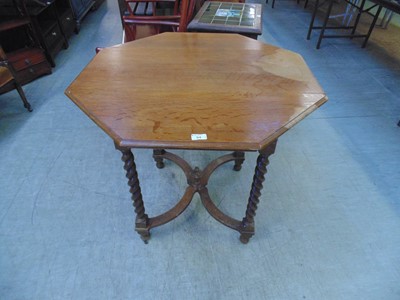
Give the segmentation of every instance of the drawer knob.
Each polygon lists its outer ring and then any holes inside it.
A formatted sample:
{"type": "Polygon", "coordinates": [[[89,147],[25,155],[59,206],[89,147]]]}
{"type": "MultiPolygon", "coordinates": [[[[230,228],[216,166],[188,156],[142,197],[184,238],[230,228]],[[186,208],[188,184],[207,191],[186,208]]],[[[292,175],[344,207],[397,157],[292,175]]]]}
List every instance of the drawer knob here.
{"type": "Polygon", "coordinates": [[[52,32],[53,37],[54,36],[57,36],[57,33],[56,32],[52,32]]]}
{"type": "Polygon", "coordinates": [[[31,61],[29,59],[25,59],[24,61],[26,65],[30,65],[31,63],[31,61]]]}
{"type": "Polygon", "coordinates": [[[67,17],[66,20],[69,21],[72,19],[69,17],[67,17]]]}

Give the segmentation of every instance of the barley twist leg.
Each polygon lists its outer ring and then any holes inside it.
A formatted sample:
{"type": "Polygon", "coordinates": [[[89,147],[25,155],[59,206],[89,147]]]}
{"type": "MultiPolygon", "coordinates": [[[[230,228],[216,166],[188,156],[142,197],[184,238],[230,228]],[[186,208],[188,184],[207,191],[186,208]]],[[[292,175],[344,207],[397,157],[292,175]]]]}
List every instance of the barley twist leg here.
{"type": "Polygon", "coordinates": [[[248,243],[249,239],[254,235],[255,229],[254,220],[259,201],[259,197],[261,196],[261,191],[263,187],[263,183],[265,179],[265,175],[267,172],[267,166],[269,163],[269,156],[274,153],[277,141],[274,141],[264,149],[260,151],[260,153],[257,159],[257,163],[254,176],[247,207],[245,216],[242,221],[240,230],[240,241],[245,244],[248,243]]]}
{"type": "Polygon", "coordinates": [[[124,163],[124,168],[126,172],[126,176],[128,179],[128,184],[130,188],[131,197],[135,210],[136,216],[135,225],[135,229],[141,237],[141,238],[146,244],[150,238],[150,233],[148,223],[149,220],[147,215],[145,214],[145,210],[143,201],[137,172],[133,154],[129,148],[118,148],[122,153],[122,160],[124,163]]]}

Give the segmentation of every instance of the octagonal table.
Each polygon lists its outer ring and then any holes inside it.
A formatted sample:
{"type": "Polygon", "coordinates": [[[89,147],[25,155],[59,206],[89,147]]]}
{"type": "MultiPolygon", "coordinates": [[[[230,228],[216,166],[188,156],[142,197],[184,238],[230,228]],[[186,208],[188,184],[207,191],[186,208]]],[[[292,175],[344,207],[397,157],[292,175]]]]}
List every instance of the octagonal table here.
{"type": "Polygon", "coordinates": [[[278,137],[324,103],[328,99],[301,56],[295,53],[236,34],[198,33],[165,33],[102,50],[86,67],[66,90],[66,95],[113,139],[117,149],[121,151],[131,196],[136,214],[135,229],[146,243],[150,237],[150,229],[171,221],[186,209],[195,193],[199,193],[202,203],[210,214],[221,223],[239,232],[241,241],[246,244],[255,231],[254,220],[268,163],[268,157],[274,153],[278,137]],[[183,196],[172,209],[156,217],[150,217],[146,214],[132,148],[145,148],[152,149],[157,168],[164,168],[164,159],[173,161],[185,172],[188,184],[183,196]],[[213,202],[208,193],[207,184],[212,172],[221,165],[230,161],[234,161],[234,170],[239,171],[246,151],[259,151],[246,211],[242,220],[236,220],[222,212],[213,202]],[[184,160],[166,149],[209,150],[224,150],[232,152],[212,161],[204,170],[193,168],[184,160]]]}

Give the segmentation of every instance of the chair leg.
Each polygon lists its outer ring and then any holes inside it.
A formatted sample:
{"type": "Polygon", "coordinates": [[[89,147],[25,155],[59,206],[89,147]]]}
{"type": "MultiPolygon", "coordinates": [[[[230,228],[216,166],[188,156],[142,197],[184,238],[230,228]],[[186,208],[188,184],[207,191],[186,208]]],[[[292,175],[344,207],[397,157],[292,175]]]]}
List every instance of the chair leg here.
{"type": "Polygon", "coordinates": [[[363,0],[358,9],[357,16],[354,24],[353,27],[351,34],[353,36],[355,34],[357,27],[359,23],[359,21],[363,12],[364,7],[366,0],[363,0]]]}
{"type": "Polygon", "coordinates": [[[329,4],[325,17],[324,22],[321,29],[319,37],[317,44],[316,49],[320,49],[320,47],[322,40],[324,36],[325,30],[328,23],[329,17],[332,10],[332,8],[334,0],[330,0],[329,3],[329,4]]]}
{"type": "MultiPolygon", "coordinates": [[[[310,23],[307,35],[307,40],[310,40],[311,34],[314,27],[314,23],[316,16],[319,4],[319,0],[316,0],[315,6],[310,23]]],[[[306,4],[308,1],[306,0],[306,4]]]]}
{"type": "Polygon", "coordinates": [[[370,26],[369,30],[365,39],[362,45],[362,48],[365,48],[371,34],[374,28],[380,13],[382,8],[380,5],[374,17],[373,21],[370,26]]]}
{"type": "Polygon", "coordinates": [[[32,112],[33,109],[32,109],[30,104],[26,98],[25,94],[20,84],[16,82],[15,81],[15,85],[18,92],[23,102],[25,108],[30,112],[32,112]]]}
{"type": "Polygon", "coordinates": [[[382,23],[382,28],[385,29],[387,28],[393,16],[393,11],[387,10],[386,11],[382,21],[383,25],[382,23]]]}

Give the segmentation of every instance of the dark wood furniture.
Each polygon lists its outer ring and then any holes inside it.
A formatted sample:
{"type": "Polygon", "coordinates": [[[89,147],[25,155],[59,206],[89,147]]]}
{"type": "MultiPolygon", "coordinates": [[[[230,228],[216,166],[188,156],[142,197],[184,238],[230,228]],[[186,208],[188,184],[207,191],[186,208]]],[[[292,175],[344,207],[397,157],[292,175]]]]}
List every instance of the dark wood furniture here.
{"type": "MultiPolygon", "coordinates": [[[[76,31],[79,32],[81,25],[81,21],[92,8],[99,5],[93,0],[69,0],[71,5],[74,17],[74,19],[76,23],[76,31]]],[[[99,2],[101,5],[101,0],[99,2]]]]}
{"type": "Polygon", "coordinates": [[[262,188],[269,156],[274,153],[278,138],[325,102],[327,97],[300,55],[236,34],[196,33],[165,33],[101,50],[66,90],[66,95],[113,139],[116,148],[121,151],[136,216],[136,230],[146,243],[150,237],[150,229],[173,220],[189,205],[194,194],[198,192],[207,211],[218,221],[239,232],[241,241],[246,244],[255,231],[254,219],[262,188]],[[187,178],[188,185],[182,198],[174,207],[162,215],[150,217],[146,214],[132,148],[145,148],[152,149],[157,168],[164,168],[164,159],[174,162],[183,170],[187,178]],[[246,211],[242,220],[236,220],[222,212],[212,201],[208,192],[207,183],[212,173],[222,164],[233,161],[235,170],[240,170],[246,151],[259,151],[246,211]],[[193,168],[181,158],[165,149],[210,150],[223,150],[232,152],[211,162],[205,169],[193,168]]]}
{"type": "Polygon", "coordinates": [[[29,15],[26,9],[25,2],[20,0],[10,1],[2,0],[0,10],[0,43],[7,56],[9,62],[12,66],[16,73],[16,80],[23,85],[33,80],[42,75],[51,73],[51,67],[44,53],[29,15]]]}
{"type": "Polygon", "coordinates": [[[11,89],[16,89],[25,107],[30,113],[32,110],[31,106],[27,99],[19,81],[17,80],[16,73],[13,67],[9,62],[5,53],[0,45],[0,94],[11,89]]]}
{"type": "Polygon", "coordinates": [[[126,13],[123,13],[122,20],[125,32],[125,42],[132,41],[141,38],[165,32],[182,32],[186,31],[188,20],[192,18],[195,4],[195,0],[125,0],[126,13]]]}
{"type": "Polygon", "coordinates": [[[188,25],[188,31],[197,32],[210,32],[233,33],[237,33],[255,39],[262,34],[262,4],[246,3],[228,2],[206,1],[194,18],[188,25]]]}
{"type": "Polygon", "coordinates": [[[55,57],[60,50],[68,47],[68,38],[75,29],[75,25],[73,21],[73,15],[68,0],[48,0],[41,5],[39,1],[27,1],[27,9],[38,36],[41,44],[52,67],[55,67],[55,57]]]}
{"type": "Polygon", "coordinates": [[[68,38],[72,35],[76,28],[76,24],[74,21],[74,16],[72,8],[70,3],[69,0],[56,0],[55,3],[55,9],[57,13],[60,25],[66,38],[68,38]]]}

